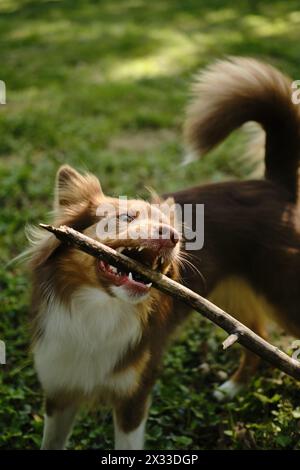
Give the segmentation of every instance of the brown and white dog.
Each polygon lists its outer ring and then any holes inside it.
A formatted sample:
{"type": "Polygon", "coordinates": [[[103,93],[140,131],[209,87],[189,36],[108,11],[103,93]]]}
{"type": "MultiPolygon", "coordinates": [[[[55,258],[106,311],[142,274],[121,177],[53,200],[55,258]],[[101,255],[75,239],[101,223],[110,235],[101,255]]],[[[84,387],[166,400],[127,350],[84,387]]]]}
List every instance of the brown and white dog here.
{"type": "MultiPolygon", "coordinates": [[[[94,405],[99,402],[112,407],[114,413],[115,435],[115,445],[117,449],[139,449],[143,448],[144,430],[151,389],[156,377],[165,344],[176,325],[171,309],[171,300],[129,272],[120,272],[114,267],[59,242],[52,236],[33,230],[31,234],[30,263],[33,275],[32,315],[33,351],[36,369],[45,394],[46,402],[46,414],[42,449],[60,449],[64,447],[77,411],[82,404],[94,405]]],[[[66,224],[94,238],[100,239],[113,248],[175,279],[178,275],[178,265],[180,257],[180,235],[177,231],[175,214],[169,217],[169,209],[174,202],[169,197],[163,205],[149,203],[142,200],[128,200],[125,207],[124,201],[104,196],[98,178],[90,174],[81,175],[69,166],[62,166],[58,172],[55,190],[54,215],[54,224],[66,224]],[[103,238],[99,236],[101,222],[103,238]],[[135,234],[147,234],[152,235],[140,237],[135,234]]]]}
{"type": "MultiPolygon", "coordinates": [[[[89,174],[81,175],[68,166],[62,166],[57,175],[54,206],[54,224],[65,224],[98,239],[97,225],[102,218],[96,210],[107,202],[117,210],[106,214],[107,224],[114,218],[118,234],[105,239],[105,243],[187,285],[195,291],[209,298],[238,318],[259,334],[264,336],[264,317],[269,314],[294,335],[300,334],[300,215],[298,201],[299,132],[300,119],[299,110],[291,101],[291,81],[275,69],[251,59],[232,59],[217,63],[201,74],[195,86],[195,97],[188,109],[185,132],[189,144],[194,150],[205,153],[221,141],[232,131],[247,121],[258,121],[266,131],[266,179],[206,185],[166,195],[165,207],[173,205],[173,198],[179,206],[205,204],[205,240],[203,249],[190,253],[196,269],[182,262],[181,227],[160,208],[142,200],[129,200],[126,212],[120,211],[118,200],[105,196],[96,177],[89,174]],[[156,236],[132,238],[129,232],[132,227],[147,229],[156,236]]],[[[46,397],[46,414],[42,449],[64,449],[77,411],[82,404],[105,403],[113,409],[115,432],[115,448],[120,449],[142,449],[152,386],[157,376],[163,352],[172,332],[190,314],[187,307],[172,300],[128,273],[118,273],[114,268],[57,241],[54,236],[36,231],[31,235],[30,264],[33,276],[32,317],[33,342],[32,346],[36,369],[46,397]]],[[[232,396],[255,369],[258,359],[246,351],[239,370],[223,387],[223,392],[232,396]]]]}

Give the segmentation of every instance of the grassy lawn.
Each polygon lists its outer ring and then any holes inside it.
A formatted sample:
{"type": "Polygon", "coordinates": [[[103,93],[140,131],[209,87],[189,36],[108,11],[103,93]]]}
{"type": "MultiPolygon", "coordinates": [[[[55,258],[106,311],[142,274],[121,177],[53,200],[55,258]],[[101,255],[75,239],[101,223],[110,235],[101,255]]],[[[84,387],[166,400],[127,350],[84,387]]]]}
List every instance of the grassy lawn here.
{"type": "MultiPolygon", "coordinates": [[[[28,352],[29,337],[27,324],[29,289],[28,277],[23,266],[6,266],[25,246],[24,226],[28,223],[46,222],[51,209],[54,175],[59,165],[66,162],[80,169],[88,169],[98,174],[105,191],[110,194],[145,195],[145,183],[162,193],[205,181],[247,177],[252,166],[232,155],[232,151],[241,143],[242,137],[237,135],[208,157],[184,167],[179,166],[183,154],[181,127],[191,77],[195,71],[215,58],[230,54],[253,55],[270,61],[292,75],[296,79],[300,79],[300,13],[298,0],[281,1],[169,0],[104,0],[100,1],[68,0],[2,0],[0,6],[1,78],[7,85],[7,104],[0,107],[0,231],[1,235],[0,298],[0,338],[6,341],[8,363],[0,368],[0,449],[36,449],[41,441],[43,408],[41,391],[28,352]]],[[[156,449],[270,449],[299,448],[300,393],[297,383],[264,365],[244,394],[225,405],[219,406],[212,397],[213,388],[237,367],[239,346],[225,353],[221,351],[222,332],[196,315],[165,357],[165,369],[153,392],[153,404],[148,425],[147,448],[156,449]]],[[[109,411],[101,411],[87,415],[84,411],[76,426],[70,444],[71,449],[111,448],[113,433],[109,411]]],[[[280,338],[277,332],[272,338],[288,350],[289,340],[280,338]]]]}

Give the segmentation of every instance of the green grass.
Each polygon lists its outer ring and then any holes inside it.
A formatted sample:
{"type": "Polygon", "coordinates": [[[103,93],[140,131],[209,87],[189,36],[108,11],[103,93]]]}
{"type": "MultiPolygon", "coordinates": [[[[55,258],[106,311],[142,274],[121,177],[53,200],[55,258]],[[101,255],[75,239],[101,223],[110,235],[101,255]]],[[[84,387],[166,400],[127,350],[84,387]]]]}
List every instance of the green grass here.
{"type": "MultiPolygon", "coordinates": [[[[0,107],[0,168],[1,232],[0,305],[1,311],[0,338],[5,340],[7,348],[7,366],[0,366],[0,449],[31,449],[39,447],[42,430],[42,396],[28,351],[28,321],[29,281],[23,266],[5,265],[26,246],[24,231],[26,223],[47,222],[52,198],[54,176],[59,164],[66,163],[98,173],[105,191],[110,194],[145,195],[145,183],[161,192],[182,188],[203,181],[248,177],[250,164],[232,157],[232,151],[242,138],[235,136],[211,155],[186,167],[178,166],[183,154],[181,128],[190,79],[195,71],[215,58],[229,54],[252,55],[265,59],[280,67],[297,79],[300,75],[299,55],[300,23],[299,1],[282,1],[168,0],[110,0],[94,1],[74,0],[58,1],[2,0],[0,7],[1,79],[7,83],[7,104],[0,107]]],[[[270,449],[297,448],[300,412],[299,389],[294,381],[266,367],[254,378],[245,394],[225,405],[216,404],[212,396],[212,389],[222,381],[222,371],[228,374],[237,367],[239,347],[223,354],[220,347],[223,333],[196,316],[166,356],[164,372],[155,388],[148,428],[148,447],[155,449],[244,449],[251,448],[270,449]]],[[[112,427],[109,413],[100,411],[90,415],[83,414],[75,427],[70,446],[77,449],[112,447],[112,427]]]]}

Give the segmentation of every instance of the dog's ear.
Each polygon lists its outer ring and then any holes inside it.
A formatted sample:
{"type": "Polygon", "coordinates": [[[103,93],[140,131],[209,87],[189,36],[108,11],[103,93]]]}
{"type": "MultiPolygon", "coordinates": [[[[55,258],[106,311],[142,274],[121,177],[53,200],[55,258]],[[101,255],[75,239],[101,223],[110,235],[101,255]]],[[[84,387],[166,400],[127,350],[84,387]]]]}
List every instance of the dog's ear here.
{"type": "Polygon", "coordinates": [[[161,204],[162,202],[162,200],[158,193],[151,187],[147,186],[145,186],[145,189],[149,192],[150,196],[151,204],[161,204]]]}
{"type": "Polygon", "coordinates": [[[178,208],[173,197],[168,197],[167,199],[163,200],[160,207],[162,212],[169,218],[169,221],[170,225],[176,228],[178,232],[181,232],[180,219],[180,213],[178,213],[178,208]]]}
{"type": "Polygon", "coordinates": [[[151,198],[151,203],[153,204],[157,204],[164,205],[166,209],[167,208],[169,207],[171,208],[174,206],[175,202],[175,201],[173,197],[169,197],[166,199],[162,199],[154,189],[149,187],[147,187],[145,188],[149,191],[151,198]]]}
{"type": "Polygon", "coordinates": [[[175,201],[173,197],[168,197],[168,198],[162,201],[164,205],[165,204],[166,206],[173,207],[175,205],[175,201]]]}
{"type": "Polygon", "coordinates": [[[68,165],[62,165],[58,171],[56,177],[55,191],[54,206],[54,210],[59,211],[78,204],[81,205],[85,205],[90,202],[94,202],[100,199],[103,194],[99,180],[93,175],[89,173],[82,175],[68,165]]]}
{"type": "Polygon", "coordinates": [[[167,199],[161,200],[160,201],[160,207],[163,213],[165,213],[167,216],[170,212],[170,210],[173,210],[175,206],[175,201],[173,197],[168,197],[167,199]]]}

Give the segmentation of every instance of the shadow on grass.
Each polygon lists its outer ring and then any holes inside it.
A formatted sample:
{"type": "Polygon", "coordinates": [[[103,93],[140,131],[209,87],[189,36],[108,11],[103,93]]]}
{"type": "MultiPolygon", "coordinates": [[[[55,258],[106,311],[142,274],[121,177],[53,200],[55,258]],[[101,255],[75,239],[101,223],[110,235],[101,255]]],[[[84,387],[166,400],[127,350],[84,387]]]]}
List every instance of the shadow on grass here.
{"type": "Polygon", "coordinates": [[[7,0],[0,21],[1,58],[4,65],[2,74],[11,89],[49,86],[49,82],[56,82],[65,87],[73,86],[76,94],[76,84],[99,82],[127,77],[134,79],[154,76],[190,73],[192,69],[209,61],[214,57],[226,54],[253,54],[284,61],[290,71],[298,71],[299,43],[299,24],[298,1],[246,1],[232,2],[215,0],[207,2],[197,0],[164,2],[157,0],[146,2],[139,0],[120,0],[95,2],[79,1],[40,1],[30,2],[14,0],[7,0]]]}

